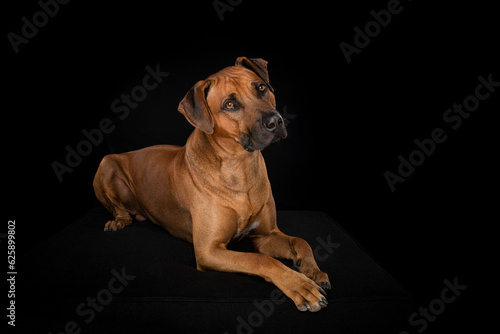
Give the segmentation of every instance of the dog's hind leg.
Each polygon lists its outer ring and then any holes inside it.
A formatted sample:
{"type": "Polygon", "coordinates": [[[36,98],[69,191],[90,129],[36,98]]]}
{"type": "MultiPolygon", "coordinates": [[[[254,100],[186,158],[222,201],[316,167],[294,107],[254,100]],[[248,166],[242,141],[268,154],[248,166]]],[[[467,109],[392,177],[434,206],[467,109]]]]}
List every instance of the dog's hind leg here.
{"type": "Polygon", "coordinates": [[[109,221],[105,224],[104,231],[116,231],[124,228],[132,223],[132,216],[136,216],[140,220],[146,219],[138,213],[139,205],[134,195],[125,181],[121,177],[120,169],[114,160],[112,156],[106,156],[101,163],[94,179],[94,190],[98,199],[113,215],[115,219],[109,221]]]}

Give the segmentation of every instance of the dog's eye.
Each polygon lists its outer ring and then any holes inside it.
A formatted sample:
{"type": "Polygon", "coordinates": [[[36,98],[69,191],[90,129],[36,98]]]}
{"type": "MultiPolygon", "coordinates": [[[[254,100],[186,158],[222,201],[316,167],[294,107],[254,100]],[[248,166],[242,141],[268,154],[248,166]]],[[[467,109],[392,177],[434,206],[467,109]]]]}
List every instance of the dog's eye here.
{"type": "Polygon", "coordinates": [[[266,91],[267,87],[265,84],[259,84],[258,87],[259,92],[264,93],[266,91]]]}
{"type": "Polygon", "coordinates": [[[229,100],[225,102],[223,106],[225,110],[229,110],[233,111],[237,109],[238,108],[235,102],[234,102],[230,100],[229,100]]]}

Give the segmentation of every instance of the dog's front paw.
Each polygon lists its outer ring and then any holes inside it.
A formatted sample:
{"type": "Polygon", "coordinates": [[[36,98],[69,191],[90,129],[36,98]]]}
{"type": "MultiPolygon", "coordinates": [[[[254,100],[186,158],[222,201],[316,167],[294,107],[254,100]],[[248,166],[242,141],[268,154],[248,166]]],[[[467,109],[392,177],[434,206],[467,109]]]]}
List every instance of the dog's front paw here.
{"type": "Polygon", "coordinates": [[[331,284],[328,275],[320,270],[316,270],[318,271],[314,274],[314,276],[313,280],[320,286],[324,289],[329,290],[331,289],[331,284]]]}
{"type": "Polygon", "coordinates": [[[318,285],[324,289],[329,290],[331,289],[331,284],[328,275],[317,268],[307,271],[303,271],[304,275],[316,282],[318,285]]]}
{"type": "Polygon", "coordinates": [[[283,282],[276,284],[287,296],[293,300],[296,306],[299,311],[306,311],[317,312],[322,308],[326,307],[328,303],[325,297],[326,293],[322,287],[321,287],[312,280],[301,273],[291,271],[283,282]]]}
{"type": "Polygon", "coordinates": [[[324,289],[330,290],[331,288],[331,284],[328,275],[320,270],[314,263],[314,265],[303,262],[302,262],[300,266],[298,266],[298,269],[307,277],[311,279],[317,283],[318,285],[324,289]]]}

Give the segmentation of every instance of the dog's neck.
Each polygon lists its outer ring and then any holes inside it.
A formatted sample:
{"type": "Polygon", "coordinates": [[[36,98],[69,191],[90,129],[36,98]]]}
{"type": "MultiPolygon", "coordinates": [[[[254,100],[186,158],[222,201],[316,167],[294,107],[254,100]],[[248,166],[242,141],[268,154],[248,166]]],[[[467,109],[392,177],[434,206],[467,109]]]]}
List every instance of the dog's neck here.
{"type": "Polygon", "coordinates": [[[241,145],[231,138],[218,136],[214,134],[209,135],[196,128],[188,139],[186,145],[186,159],[191,169],[196,172],[200,166],[204,167],[198,171],[203,173],[206,178],[213,177],[223,182],[230,188],[237,188],[243,190],[252,186],[254,180],[258,179],[261,173],[267,173],[262,155],[260,151],[249,152],[245,151],[241,145]],[[210,167],[210,172],[206,169],[210,167]]]}

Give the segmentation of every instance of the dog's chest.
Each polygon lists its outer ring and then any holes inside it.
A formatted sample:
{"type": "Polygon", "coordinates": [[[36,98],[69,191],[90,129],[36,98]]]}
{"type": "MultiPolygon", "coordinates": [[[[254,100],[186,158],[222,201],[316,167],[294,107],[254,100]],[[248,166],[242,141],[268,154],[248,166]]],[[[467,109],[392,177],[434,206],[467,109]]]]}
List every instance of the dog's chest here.
{"type": "Polygon", "coordinates": [[[234,235],[232,239],[233,240],[239,240],[243,238],[253,231],[260,225],[260,221],[254,221],[244,226],[244,223],[242,223],[246,220],[240,217],[238,220],[236,233],[234,235]]]}

